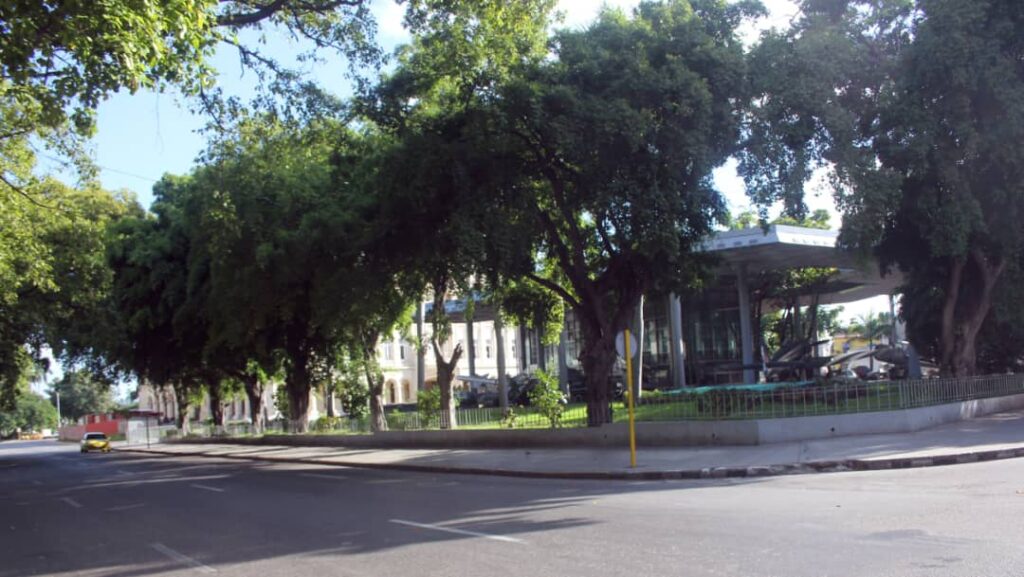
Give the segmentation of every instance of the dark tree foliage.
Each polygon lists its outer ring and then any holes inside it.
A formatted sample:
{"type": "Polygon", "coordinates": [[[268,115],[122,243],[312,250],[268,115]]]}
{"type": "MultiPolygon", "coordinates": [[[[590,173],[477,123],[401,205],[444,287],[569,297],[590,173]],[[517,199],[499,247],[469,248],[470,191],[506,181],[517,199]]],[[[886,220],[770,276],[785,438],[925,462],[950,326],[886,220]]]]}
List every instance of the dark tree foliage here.
{"type": "Polygon", "coordinates": [[[844,213],[843,242],[879,256],[885,266],[899,267],[905,275],[903,314],[912,326],[924,327],[936,319],[935,333],[939,344],[933,350],[946,375],[968,375],[977,371],[978,340],[1008,267],[1019,258],[1024,240],[1019,223],[1024,206],[1024,151],[1008,144],[1024,138],[1024,70],[1019,63],[1024,44],[1024,5],[1013,0],[950,1],[946,0],[816,0],[802,3],[802,17],[790,32],[766,34],[751,59],[756,97],[741,165],[753,197],[764,205],[781,199],[793,214],[802,211],[803,186],[815,167],[831,169],[838,205],[844,213]]]}

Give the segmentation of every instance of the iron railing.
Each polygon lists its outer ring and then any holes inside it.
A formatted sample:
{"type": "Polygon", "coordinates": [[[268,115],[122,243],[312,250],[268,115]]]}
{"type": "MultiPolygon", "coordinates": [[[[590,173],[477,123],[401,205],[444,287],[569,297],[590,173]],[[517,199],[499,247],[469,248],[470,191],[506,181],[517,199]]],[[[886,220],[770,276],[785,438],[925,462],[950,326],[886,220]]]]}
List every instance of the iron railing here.
{"type": "MultiPolygon", "coordinates": [[[[635,411],[637,421],[728,420],[780,418],[900,410],[1018,394],[1024,394],[1024,373],[973,377],[886,381],[863,381],[820,383],[814,382],[686,388],[666,391],[644,391],[637,403],[635,411]]],[[[545,428],[551,427],[550,420],[534,408],[516,406],[506,412],[499,408],[468,408],[455,410],[457,429],[545,428]]],[[[309,428],[312,433],[343,434],[359,434],[370,432],[369,419],[332,418],[314,421],[309,428]]],[[[440,428],[437,416],[426,419],[419,412],[386,412],[389,430],[427,430],[440,428]]],[[[586,427],[586,404],[573,403],[565,406],[558,427],[586,427]]],[[[232,436],[253,434],[246,422],[226,425],[224,433],[232,436]]],[[[613,422],[625,422],[628,417],[624,402],[612,403],[613,422]]],[[[272,421],[265,426],[265,433],[289,433],[290,429],[285,421],[272,421]]],[[[196,436],[210,436],[215,431],[207,424],[193,424],[189,434],[196,436]]]]}

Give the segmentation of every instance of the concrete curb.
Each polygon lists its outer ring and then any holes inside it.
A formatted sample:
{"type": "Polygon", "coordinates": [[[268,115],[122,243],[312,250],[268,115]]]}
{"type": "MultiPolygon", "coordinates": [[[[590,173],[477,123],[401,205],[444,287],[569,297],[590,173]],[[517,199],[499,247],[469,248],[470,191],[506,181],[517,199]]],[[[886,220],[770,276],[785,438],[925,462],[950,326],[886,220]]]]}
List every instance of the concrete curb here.
{"type": "Polygon", "coordinates": [[[132,448],[113,448],[119,452],[131,452],[174,456],[178,455],[277,463],[313,464],[342,467],[443,474],[481,475],[526,478],[583,480],[676,480],[746,478],[801,474],[904,469],[972,463],[1024,457],[1024,445],[1016,448],[941,455],[930,457],[905,457],[871,460],[848,459],[762,466],[734,467],[712,467],[697,469],[646,471],[541,471],[405,464],[401,463],[370,463],[355,461],[343,461],[314,458],[283,458],[246,455],[214,454],[200,451],[171,453],[157,450],[132,448]]]}

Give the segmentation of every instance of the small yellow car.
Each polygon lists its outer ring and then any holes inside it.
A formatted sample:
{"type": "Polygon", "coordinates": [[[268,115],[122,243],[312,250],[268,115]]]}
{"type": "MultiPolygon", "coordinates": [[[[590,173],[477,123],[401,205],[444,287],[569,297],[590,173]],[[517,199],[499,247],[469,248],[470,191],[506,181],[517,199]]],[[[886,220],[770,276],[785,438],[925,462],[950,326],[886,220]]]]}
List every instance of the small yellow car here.
{"type": "Polygon", "coordinates": [[[107,453],[111,450],[109,438],[104,433],[93,432],[89,433],[86,433],[82,439],[80,449],[81,453],[86,453],[93,450],[98,450],[107,453]]]}

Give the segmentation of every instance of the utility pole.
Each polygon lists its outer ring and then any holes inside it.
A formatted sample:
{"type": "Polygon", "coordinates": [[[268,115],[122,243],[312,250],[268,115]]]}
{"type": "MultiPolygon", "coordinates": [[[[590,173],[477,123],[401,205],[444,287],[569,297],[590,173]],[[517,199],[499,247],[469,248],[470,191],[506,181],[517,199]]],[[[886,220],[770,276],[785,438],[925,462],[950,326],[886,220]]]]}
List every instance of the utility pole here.
{"type": "Polygon", "coordinates": [[[60,396],[59,391],[55,391],[56,401],[56,408],[58,415],[58,432],[61,425],[62,420],[61,413],[61,409],[60,396]]]}

